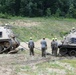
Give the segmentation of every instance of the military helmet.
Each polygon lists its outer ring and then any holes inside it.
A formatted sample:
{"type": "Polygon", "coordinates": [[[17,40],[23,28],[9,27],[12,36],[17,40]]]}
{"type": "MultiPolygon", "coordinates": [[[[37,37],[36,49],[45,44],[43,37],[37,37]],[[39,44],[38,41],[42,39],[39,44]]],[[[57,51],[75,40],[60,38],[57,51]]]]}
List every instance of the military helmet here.
{"type": "Polygon", "coordinates": [[[54,39],[57,40],[57,38],[54,39]]]}
{"type": "Polygon", "coordinates": [[[51,39],[54,40],[54,38],[51,39]]]}
{"type": "Polygon", "coordinates": [[[76,29],[74,28],[76,27],[72,27],[72,30],[76,29]]]}
{"type": "Polygon", "coordinates": [[[32,39],[32,37],[29,38],[32,39]]]}
{"type": "Polygon", "coordinates": [[[5,25],[7,26],[9,24],[6,23],[5,25]]]}

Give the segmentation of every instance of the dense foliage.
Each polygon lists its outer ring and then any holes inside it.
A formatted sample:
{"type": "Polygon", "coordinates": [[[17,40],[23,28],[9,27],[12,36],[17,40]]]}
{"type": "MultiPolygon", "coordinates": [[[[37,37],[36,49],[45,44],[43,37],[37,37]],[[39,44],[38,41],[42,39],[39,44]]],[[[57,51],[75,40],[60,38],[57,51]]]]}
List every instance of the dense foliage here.
{"type": "Polygon", "coordinates": [[[76,0],[0,0],[0,13],[3,14],[7,14],[15,16],[22,16],[31,17],[46,16],[54,16],[59,17],[60,16],[67,17],[71,17],[76,18],[76,0]]]}

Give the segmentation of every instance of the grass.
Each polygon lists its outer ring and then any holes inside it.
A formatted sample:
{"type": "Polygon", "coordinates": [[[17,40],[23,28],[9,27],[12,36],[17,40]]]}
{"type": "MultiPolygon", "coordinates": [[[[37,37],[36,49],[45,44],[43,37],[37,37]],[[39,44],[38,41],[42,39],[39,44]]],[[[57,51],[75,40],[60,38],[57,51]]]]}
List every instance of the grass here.
{"type": "Polygon", "coordinates": [[[62,62],[65,63],[63,62],[68,63],[72,66],[76,68],[76,60],[72,59],[73,60],[64,60],[60,61],[62,62]]]}
{"type": "Polygon", "coordinates": [[[76,24],[75,20],[72,20],[72,21],[69,19],[56,19],[52,18],[54,19],[50,18],[24,18],[23,20],[27,22],[28,23],[29,22],[33,23],[31,22],[38,22],[40,23],[36,26],[26,27],[19,27],[16,29],[14,29],[15,32],[21,35],[19,35],[19,38],[24,40],[22,41],[26,40],[24,41],[28,41],[30,36],[32,36],[33,37],[35,41],[44,37],[52,39],[50,38],[54,37],[58,37],[56,38],[61,39],[64,35],[65,34],[69,32],[73,26],[76,27],[76,25],[74,24],[76,24]]]}
{"type": "Polygon", "coordinates": [[[25,27],[21,25],[22,26],[14,26],[14,24],[13,25],[14,27],[13,30],[16,35],[18,35],[18,38],[24,41],[28,41],[30,36],[32,36],[35,41],[44,37],[51,39],[53,37],[58,37],[56,38],[61,39],[64,35],[70,31],[73,26],[76,27],[76,23],[75,19],[60,18],[50,18],[44,17],[40,18],[42,17],[34,18],[26,18],[18,17],[14,17],[11,19],[6,19],[8,20],[4,19],[2,19],[0,20],[6,23],[13,22],[14,22],[18,20],[22,21],[23,22],[28,24],[29,22],[31,24],[36,22],[37,24],[38,22],[37,26],[29,26],[31,27],[25,26],[25,27]]]}
{"type": "MultiPolygon", "coordinates": [[[[41,63],[41,64],[38,64],[33,66],[28,66],[26,65],[26,66],[22,66],[22,67],[19,66],[19,67],[16,67],[16,73],[20,73],[20,72],[25,73],[26,75],[61,75],[61,73],[60,72],[57,72],[57,71],[61,71],[64,70],[64,67],[59,66],[59,65],[54,63],[54,62],[46,62],[46,63],[41,63]],[[55,71],[53,69],[55,69],[55,71]],[[50,70],[50,69],[52,69],[50,70]],[[58,70],[56,71],[56,70],[58,70]],[[54,64],[53,63],[54,63],[54,64]]],[[[72,75],[73,74],[74,75],[75,74],[68,70],[65,70],[66,73],[66,75],[72,75]]],[[[62,75],[63,75],[64,73],[62,75]]]]}
{"type": "Polygon", "coordinates": [[[59,65],[53,62],[47,62],[45,63],[39,64],[37,65],[39,69],[40,68],[44,68],[42,69],[47,68],[56,68],[54,69],[58,68],[56,69],[62,69],[64,68],[59,65]]]}
{"type": "MultiPolygon", "coordinates": [[[[76,69],[72,70],[67,69],[69,68],[64,68],[67,66],[60,66],[60,65],[56,63],[56,60],[55,62],[51,61],[50,62],[46,62],[42,63],[32,66],[27,66],[27,65],[22,67],[18,67],[18,70],[16,69],[17,72],[23,72],[28,75],[43,75],[41,74],[46,75],[62,75],[60,74],[65,75],[75,75],[75,71],[76,69]],[[57,72],[58,71],[60,72],[57,72]],[[63,72],[65,73],[62,73],[63,72]]],[[[76,61],[76,60],[70,59],[72,60],[70,60],[66,59],[68,60],[63,60],[57,61],[63,63],[67,63],[72,66],[72,67],[76,68],[75,66],[73,66],[71,65],[75,65],[76,61]]]]}

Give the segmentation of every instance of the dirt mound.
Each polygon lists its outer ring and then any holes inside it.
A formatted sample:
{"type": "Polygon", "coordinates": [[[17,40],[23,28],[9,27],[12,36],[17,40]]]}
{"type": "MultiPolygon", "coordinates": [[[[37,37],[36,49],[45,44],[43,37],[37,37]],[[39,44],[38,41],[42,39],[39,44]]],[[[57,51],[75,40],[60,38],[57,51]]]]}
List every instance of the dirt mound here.
{"type": "MultiPolygon", "coordinates": [[[[42,39],[41,39],[37,41],[36,40],[35,44],[37,48],[41,48],[41,44],[40,44],[42,39]]],[[[47,38],[45,39],[47,43],[47,48],[50,48],[51,44],[51,40],[47,38]]]]}
{"type": "Polygon", "coordinates": [[[12,21],[2,21],[1,20],[0,25],[6,24],[7,22],[8,25],[19,26],[23,26],[24,28],[24,26],[28,27],[40,25],[40,22],[35,22],[23,20],[16,20],[12,21]]]}
{"type": "Polygon", "coordinates": [[[29,22],[18,20],[12,23],[15,25],[20,26],[27,26],[28,27],[32,26],[36,26],[41,23],[39,22],[33,22],[27,21],[29,22]]]}
{"type": "MultiPolygon", "coordinates": [[[[23,49],[28,50],[28,42],[21,42],[19,48],[25,48],[23,49]]],[[[42,39],[41,39],[35,42],[35,48],[40,50],[41,48],[41,44],[40,43],[42,39]]],[[[48,50],[51,46],[50,47],[51,43],[51,40],[47,38],[45,39],[47,43],[47,48],[48,50]]]]}

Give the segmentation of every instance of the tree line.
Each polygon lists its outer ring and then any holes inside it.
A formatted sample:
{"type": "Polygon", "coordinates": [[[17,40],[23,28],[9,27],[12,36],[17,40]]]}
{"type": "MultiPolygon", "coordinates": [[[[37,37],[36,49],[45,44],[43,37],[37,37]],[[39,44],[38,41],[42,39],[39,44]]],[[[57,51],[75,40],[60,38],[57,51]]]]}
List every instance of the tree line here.
{"type": "Polygon", "coordinates": [[[0,0],[0,13],[2,14],[6,14],[14,16],[22,16],[26,17],[24,16],[29,17],[39,17],[48,16],[52,16],[61,17],[59,16],[65,17],[69,17],[76,18],[76,0],[0,0]]]}

